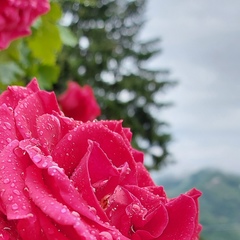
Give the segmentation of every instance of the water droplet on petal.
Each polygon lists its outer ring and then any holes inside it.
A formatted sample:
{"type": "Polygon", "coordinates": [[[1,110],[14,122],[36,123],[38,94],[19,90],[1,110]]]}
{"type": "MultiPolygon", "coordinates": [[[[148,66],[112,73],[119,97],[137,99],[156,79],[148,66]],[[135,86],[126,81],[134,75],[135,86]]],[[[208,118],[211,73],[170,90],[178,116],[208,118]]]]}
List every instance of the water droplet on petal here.
{"type": "Polygon", "coordinates": [[[4,124],[7,128],[7,129],[11,130],[12,128],[11,124],[8,122],[4,122],[4,124]]]}
{"type": "Polygon", "coordinates": [[[14,194],[19,195],[20,195],[20,192],[16,189],[14,189],[13,192],[14,194]]]}
{"type": "Polygon", "coordinates": [[[100,239],[103,240],[112,240],[113,239],[111,234],[108,232],[102,231],[104,232],[99,233],[100,239]]]}
{"type": "Polygon", "coordinates": [[[72,134],[68,135],[68,140],[71,141],[72,139],[72,135],[70,135],[72,134]]]}
{"type": "Polygon", "coordinates": [[[12,203],[12,210],[17,210],[18,208],[18,204],[14,203],[13,205],[12,203]]]}
{"type": "Polygon", "coordinates": [[[62,208],[61,211],[62,213],[66,213],[67,212],[66,208],[62,208]]]}
{"type": "Polygon", "coordinates": [[[39,163],[42,159],[41,155],[37,154],[38,155],[33,156],[33,160],[35,163],[39,163]]]}
{"type": "Polygon", "coordinates": [[[13,200],[13,196],[9,196],[8,200],[11,201],[13,200]]]}
{"type": "Polygon", "coordinates": [[[7,178],[2,181],[6,184],[7,184],[11,181],[7,178]]]}

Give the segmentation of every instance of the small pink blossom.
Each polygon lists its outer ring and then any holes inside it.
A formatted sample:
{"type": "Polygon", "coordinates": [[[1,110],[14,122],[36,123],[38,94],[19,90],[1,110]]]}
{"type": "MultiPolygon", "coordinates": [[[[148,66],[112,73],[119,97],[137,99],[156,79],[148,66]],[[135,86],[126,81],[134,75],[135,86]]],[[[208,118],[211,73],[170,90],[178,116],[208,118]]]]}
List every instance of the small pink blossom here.
{"type": "Polygon", "coordinates": [[[0,0],[0,50],[7,48],[11,42],[15,39],[29,35],[31,32],[30,27],[35,19],[45,13],[50,9],[49,0],[0,0]]]}
{"type": "Polygon", "coordinates": [[[93,120],[100,115],[101,111],[99,106],[95,98],[93,90],[89,85],[86,85],[82,87],[75,82],[73,81],[69,81],[68,84],[68,89],[58,97],[58,101],[61,108],[65,115],[68,117],[74,118],[76,120],[82,121],[84,122],[93,120]]]}

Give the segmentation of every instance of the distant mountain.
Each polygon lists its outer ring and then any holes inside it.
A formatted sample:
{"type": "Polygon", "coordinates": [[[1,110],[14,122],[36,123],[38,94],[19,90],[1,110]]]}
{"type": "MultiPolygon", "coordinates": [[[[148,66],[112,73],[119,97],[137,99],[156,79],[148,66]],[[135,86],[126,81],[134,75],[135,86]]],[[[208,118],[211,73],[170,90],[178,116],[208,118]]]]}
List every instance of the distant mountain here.
{"type": "Polygon", "coordinates": [[[240,176],[225,174],[215,170],[202,170],[184,179],[174,179],[170,178],[160,179],[162,178],[156,179],[157,185],[163,185],[169,197],[174,197],[184,192],[185,192],[191,188],[195,187],[202,191],[203,195],[200,199],[200,220],[203,227],[202,236],[204,240],[240,240],[240,176]]]}

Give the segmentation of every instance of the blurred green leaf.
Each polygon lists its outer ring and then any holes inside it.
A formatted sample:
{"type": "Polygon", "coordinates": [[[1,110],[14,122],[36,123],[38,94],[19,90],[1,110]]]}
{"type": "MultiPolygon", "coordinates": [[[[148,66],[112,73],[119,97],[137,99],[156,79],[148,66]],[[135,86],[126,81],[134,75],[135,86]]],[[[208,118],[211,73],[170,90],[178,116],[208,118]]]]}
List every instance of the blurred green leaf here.
{"type": "Polygon", "coordinates": [[[52,3],[51,6],[51,11],[47,14],[42,17],[42,19],[41,24],[38,24],[38,28],[34,29],[31,37],[27,38],[28,45],[32,53],[33,57],[37,58],[41,62],[44,64],[54,65],[56,61],[57,53],[61,51],[62,46],[62,42],[60,36],[59,30],[57,26],[57,21],[61,16],[62,14],[60,6],[56,3],[52,3]]]}
{"type": "Polygon", "coordinates": [[[18,76],[19,77],[24,75],[24,71],[14,62],[7,62],[0,64],[0,76],[1,82],[7,85],[12,83],[18,80],[18,76]]]}
{"type": "Polygon", "coordinates": [[[75,47],[76,46],[78,41],[77,42],[77,38],[74,34],[69,28],[62,26],[59,25],[58,27],[60,35],[60,37],[63,43],[64,44],[71,47],[75,47]]]}
{"type": "Polygon", "coordinates": [[[56,82],[59,76],[60,70],[59,66],[53,66],[41,65],[38,70],[38,72],[35,76],[37,77],[39,84],[42,89],[50,89],[52,88],[52,84],[56,82]]]}

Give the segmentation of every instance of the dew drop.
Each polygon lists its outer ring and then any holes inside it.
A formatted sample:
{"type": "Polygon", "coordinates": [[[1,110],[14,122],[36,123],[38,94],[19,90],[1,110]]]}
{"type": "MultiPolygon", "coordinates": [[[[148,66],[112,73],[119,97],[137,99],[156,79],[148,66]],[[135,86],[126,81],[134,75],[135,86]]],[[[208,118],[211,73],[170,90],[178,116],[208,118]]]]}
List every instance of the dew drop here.
{"type": "Polygon", "coordinates": [[[79,213],[75,211],[72,211],[72,215],[74,215],[76,217],[80,217],[79,213]]]}
{"type": "Polygon", "coordinates": [[[42,157],[38,154],[34,156],[33,155],[33,160],[35,163],[39,163],[42,159],[42,157]]]}
{"type": "Polygon", "coordinates": [[[7,129],[11,130],[12,128],[11,124],[8,122],[4,122],[5,125],[7,129]]]}
{"type": "Polygon", "coordinates": [[[68,140],[71,141],[72,139],[72,135],[70,135],[72,134],[68,135],[68,140]]]}
{"type": "Polygon", "coordinates": [[[12,203],[12,210],[17,210],[18,208],[18,204],[14,203],[13,205],[12,203]]]}
{"type": "Polygon", "coordinates": [[[13,200],[13,196],[9,196],[8,200],[11,201],[13,200]]]}
{"type": "Polygon", "coordinates": [[[14,188],[13,193],[19,196],[20,194],[20,193],[16,188],[15,190],[14,188]]]}
{"type": "Polygon", "coordinates": [[[67,212],[66,208],[62,208],[61,211],[61,213],[66,213],[67,212]]]}
{"type": "Polygon", "coordinates": [[[45,161],[42,165],[43,168],[47,167],[48,163],[46,162],[45,161]]]}
{"type": "Polygon", "coordinates": [[[104,231],[100,233],[99,232],[100,239],[103,240],[112,240],[113,239],[111,234],[109,232],[104,231]]]}
{"type": "Polygon", "coordinates": [[[7,184],[11,181],[7,178],[2,181],[6,184],[7,184]]]}

